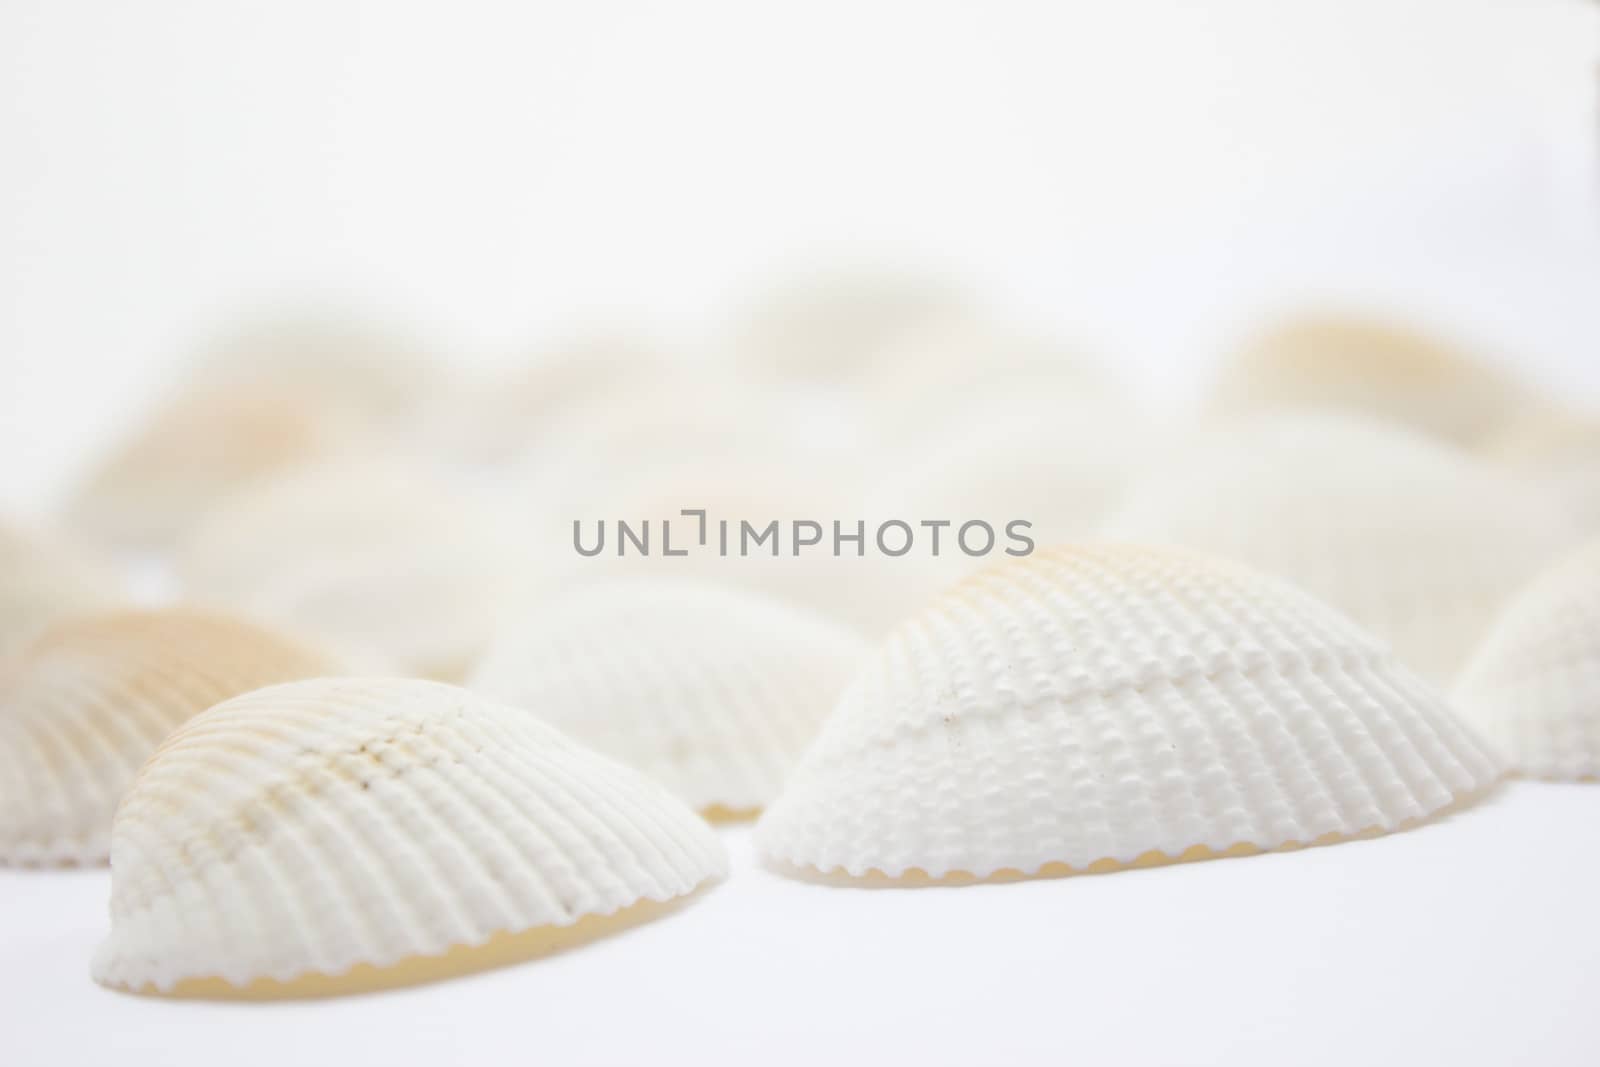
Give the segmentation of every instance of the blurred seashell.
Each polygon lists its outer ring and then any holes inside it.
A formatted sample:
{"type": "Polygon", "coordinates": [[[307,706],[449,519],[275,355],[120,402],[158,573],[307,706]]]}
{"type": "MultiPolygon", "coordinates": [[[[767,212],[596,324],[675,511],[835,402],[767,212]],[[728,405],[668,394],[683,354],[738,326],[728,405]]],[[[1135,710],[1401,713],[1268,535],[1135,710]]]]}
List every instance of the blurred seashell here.
{"type": "Polygon", "coordinates": [[[122,582],[109,567],[103,566],[59,536],[29,530],[0,519],[0,660],[22,648],[31,638],[56,621],[113,606],[123,600],[122,582]]]}
{"type": "Polygon", "coordinates": [[[1129,406],[1121,385],[1072,347],[1061,341],[1014,333],[973,317],[956,321],[936,322],[904,333],[875,356],[863,374],[862,389],[876,426],[893,439],[947,430],[949,426],[969,424],[977,414],[1003,417],[1007,409],[1022,408],[1028,417],[1042,416],[1050,409],[1062,421],[1089,409],[1113,410],[1129,406]]]}
{"type": "Polygon", "coordinates": [[[1491,460],[1521,478],[1531,479],[1552,489],[1586,532],[1600,534],[1600,414],[1540,406],[1529,408],[1511,422],[1485,446],[1485,455],[1491,460]]]}
{"type": "Polygon", "coordinates": [[[545,350],[506,370],[472,381],[456,393],[447,431],[449,447],[473,459],[495,463],[515,456],[530,448],[561,447],[563,437],[570,435],[579,416],[592,416],[613,398],[635,395],[668,381],[666,357],[642,341],[627,336],[591,335],[545,350]]]}
{"type": "Polygon", "coordinates": [[[524,551],[502,518],[475,496],[449,487],[424,470],[374,463],[338,463],[295,471],[228,500],[202,523],[180,552],[177,571],[193,598],[291,627],[353,657],[374,657],[411,674],[457,679],[481,652],[508,609],[519,602],[532,571],[523,562],[524,551]]]}
{"type": "Polygon", "coordinates": [[[995,396],[971,407],[935,439],[922,441],[901,460],[887,462],[887,472],[867,494],[867,508],[872,514],[912,521],[945,520],[951,523],[941,555],[950,581],[984,561],[966,556],[953,545],[955,530],[967,521],[982,520],[1002,534],[1014,522],[1026,522],[1026,536],[1041,547],[1083,538],[1095,530],[1153,450],[1153,433],[1140,414],[1119,403],[1094,404],[1042,387],[1030,392],[995,396]]]}
{"type": "Polygon", "coordinates": [[[69,505],[68,518],[73,527],[101,541],[131,548],[167,549],[221,499],[267,477],[354,447],[362,440],[358,430],[317,403],[297,403],[270,391],[229,388],[187,392],[163,407],[95,469],[69,505]]]}
{"type": "Polygon", "coordinates": [[[1238,560],[1297,583],[1342,610],[1393,644],[1401,661],[1440,684],[1448,684],[1508,598],[1544,564],[1575,541],[1577,529],[1551,496],[1503,475],[1476,458],[1397,426],[1336,415],[1274,416],[1235,424],[1193,441],[1156,473],[1137,482],[1101,531],[1108,537],[1182,545],[1238,560]]]}
{"type": "Polygon", "coordinates": [[[1510,757],[1516,770],[1542,778],[1579,779],[1600,777],[1600,542],[1592,542],[1542,571],[1508,606],[1461,675],[1454,694],[1457,709],[1510,757]]]}
{"type": "Polygon", "coordinates": [[[471,677],[471,688],[529,711],[576,738],[660,780],[698,810],[743,813],[767,805],[862,659],[867,644],[855,633],[823,617],[753,593],[692,582],[639,579],[585,585],[541,601],[537,612],[498,639],[471,677]]]}
{"type": "Polygon", "coordinates": [[[709,827],[661,786],[578,745],[526,712],[490,703],[454,687],[418,680],[324,680],[261,689],[212,708],[172,735],[143,770],[117,812],[112,832],[112,929],[93,959],[93,976],[102,984],[134,991],[202,995],[308,995],[356,991],[459,973],[533,954],[528,931],[583,933],[580,921],[682,896],[726,872],[726,852],[709,827]]]}
{"type": "Polygon", "coordinates": [[[1210,406],[1217,414],[1236,415],[1281,408],[1345,410],[1390,419],[1452,442],[1468,444],[1482,441],[1528,401],[1525,391],[1503,374],[1444,341],[1404,325],[1354,316],[1308,315],[1285,322],[1251,339],[1230,358],[1215,384],[1210,406]]]}
{"type": "Polygon", "coordinates": [[[911,273],[842,270],[794,278],[776,286],[749,308],[732,341],[736,355],[747,368],[798,378],[837,382],[848,378],[886,347],[912,331],[928,328],[933,323],[956,320],[969,314],[968,299],[956,286],[937,278],[911,273]]]}
{"type": "Polygon", "coordinates": [[[1398,829],[1485,789],[1498,778],[1494,759],[1427,684],[1398,664],[1379,643],[1330,608],[1285,584],[1237,566],[1173,550],[1120,546],[1051,549],[974,575],[893,632],[850,687],[755,832],[758,849],[770,860],[825,872],[986,876],[1092,870],[1325,842],[1398,829]]]}
{"type": "Polygon", "coordinates": [[[255,320],[217,339],[203,352],[190,372],[189,388],[198,393],[237,392],[273,395],[293,406],[304,406],[355,417],[374,429],[401,430],[418,421],[437,390],[438,377],[432,356],[415,340],[399,332],[329,312],[312,311],[255,320]]]}
{"type": "Polygon", "coordinates": [[[606,549],[591,558],[580,558],[575,550],[571,518],[563,520],[561,551],[572,561],[567,578],[613,575],[692,578],[721,585],[757,591],[829,616],[869,634],[877,634],[912,610],[946,579],[920,552],[890,558],[877,551],[873,541],[878,527],[860,512],[853,471],[759,455],[658,465],[613,484],[609,504],[576,512],[582,519],[580,538],[588,550],[594,548],[598,519],[613,520],[606,549]],[[635,533],[654,531],[654,554],[639,555],[623,544],[616,520],[625,520],[635,533]],[[809,524],[801,533],[816,542],[796,549],[797,524],[809,524]],[[677,558],[664,555],[668,535],[675,550],[689,550],[677,558]],[[705,514],[684,515],[686,509],[705,514]]]}
{"type": "Polygon", "coordinates": [[[232,618],[180,609],[131,611],[69,619],[48,629],[0,669],[0,862],[25,865],[104,862],[115,806],[138,771],[168,733],[198,712],[237,694],[271,683],[335,673],[335,661],[290,638],[232,618]]]}

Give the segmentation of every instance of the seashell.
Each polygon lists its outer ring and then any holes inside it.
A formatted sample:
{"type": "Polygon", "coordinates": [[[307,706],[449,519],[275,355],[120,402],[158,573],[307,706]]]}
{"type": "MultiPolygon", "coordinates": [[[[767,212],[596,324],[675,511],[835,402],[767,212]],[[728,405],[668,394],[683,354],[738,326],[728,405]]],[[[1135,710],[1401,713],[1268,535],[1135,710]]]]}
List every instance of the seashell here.
{"type": "Polygon", "coordinates": [[[417,680],[321,680],[264,688],[217,705],[174,733],[147,764],[118,810],[112,832],[112,929],[93,959],[92,974],[101,984],[133,991],[204,995],[296,995],[356,991],[483,967],[528,952],[531,931],[581,933],[580,921],[684,895],[727,872],[726,854],[714,831],[660,786],[576,744],[522,710],[497,705],[450,686],[417,680]]]}
{"type": "Polygon", "coordinates": [[[1456,709],[1510,756],[1514,769],[1535,777],[1572,780],[1600,778],[1600,542],[1592,542],[1542,571],[1507,607],[1460,677],[1454,692],[1456,709]]]}
{"type": "Polygon", "coordinates": [[[661,781],[699,811],[747,812],[767,805],[863,657],[867,645],[857,634],[826,618],[758,594],[687,581],[622,579],[577,587],[540,603],[539,612],[498,639],[470,678],[471,688],[532,712],[577,739],[661,781]]]}
{"type": "Polygon", "coordinates": [[[1391,420],[1461,445],[1482,441],[1527,402],[1527,394],[1509,378],[1445,342],[1399,323],[1330,314],[1300,316],[1255,337],[1232,356],[1215,383],[1210,405],[1217,414],[1236,415],[1283,408],[1337,409],[1391,420]]]}
{"type": "Polygon", "coordinates": [[[1120,384],[1071,346],[1057,340],[1016,334],[974,316],[953,320],[939,320],[906,332],[878,352],[863,372],[862,389],[872,416],[892,436],[948,431],[950,425],[970,426],[978,416],[999,420],[1014,411],[1031,420],[1050,412],[1062,424],[1082,414],[1102,421],[1128,404],[1120,384]]]}
{"type": "Polygon", "coordinates": [[[69,504],[67,518],[72,527],[101,542],[134,549],[166,549],[189,531],[205,513],[228,495],[285,470],[327,458],[356,446],[361,439],[353,427],[316,404],[295,404],[274,393],[239,388],[199,391],[182,394],[160,409],[94,471],[69,504]]]}
{"type": "MultiPolygon", "coordinates": [[[[894,464],[867,495],[869,512],[916,523],[927,518],[952,521],[952,532],[966,521],[983,520],[1000,533],[1002,546],[1011,542],[1003,535],[1009,523],[1026,521],[1026,535],[1040,546],[1080,539],[1098,528],[1150,451],[1149,436],[1138,413],[1116,403],[1088,404],[1066,393],[1041,387],[1030,393],[994,397],[969,409],[964,417],[932,440],[924,440],[905,458],[894,464]]],[[[983,563],[985,557],[968,557],[953,547],[940,546],[949,581],[983,563]]]]}
{"type": "Polygon", "coordinates": [[[73,618],[49,629],[0,668],[0,864],[103,863],[116,804],[141,766],[169,732],[195,714],[227,698],[267,684],[335,672],[332,660],[293,640],[235,619],[180,609],[129,611],[73,618]]]}
{"type": "Polygon", "coordinates": [[[294,472],[233,498],[206,519],[179,552],[178,573],[195,599],[296,629],[353,658],[395,663],[403,672],[457,679],[480,653],[509,608],[518,603],[527,576],[513,535],[483,501],[447,486],[422,471],[374,463],[347,462],[322,465],[294,472]]]}
{"type": "Polygon", "coordinates": [[[325,310],[312,309],[256,319],[215,340],[190,371],[189,388],[200,393],[225,392],[268,393],[297,408],[309,406],[355,418],[373,430],[404,430],[423,417],[439,385],[433,356],[416,340],[399,332],[325,310]]]}
{"type": "Polygon", "coordinates": [[[1571,411],[1550,407],[1530,408],[1512,421],[1486,445],[1485,454],[1493,462],[1522,479],[1534,481],[1549,488],[1558,497],[1586,533],[1600,534],[1600,415],[1587,411],[1571,411]]]}
{"type": "Polygon", "coordinates": [[[1477,459],[1402,428],[1338,415],[1282,415],[1245,422],[1193,441],[1164,468],[1136,483],[1101,531],[1106,538],[1170,543],[1225,556],[1293,581],[1349,614],[1393,645],[1401,661],[1442,685],[1448,685],[1509,597],[1547,561],[1573,543],[1578,531],[1550,495],[1508,478],[1477,459]]]}
{"type": "Polygon", "coordinates": [[[69,520],[79,529],[101,541],[137,549],[170,549],[209,509],[230,494],[295,467],[370,448],[418,422],[436,390],[426,360],[412,344],[366,326],[325,315],[300,315],[256,322],[216,341],[195,361],[181,385],[94,470],[69,505],[69,520]]]}
{"type": "Polygon", "coordinates": [[[1314,598],[1244,567],[1168,549],[1104,545],[1048,549],[974,574],[894,631],[849,688],[756,830],[756,844],[767,860],[827,872],[987,876],[1010,870],[1028,874],[1091,870],[1327,842],[1396,829],[1473,795],[1497,780],[1495,760],[1430,686],[1398,664],[1374,638],[1314,598]]]}
{"type": "Polygon", "coordinates": [[[792,455],[766,453],[757,446],[732,457],[693,457],[674,464],[665,458],[643,465],[632,475],[620,471],[603,489],[597,486],[588,493],[554,494],[540,499],[565,502],[559,512],[548,507],[538,544],[554,532],[553,553],[570,561],[564,575],[571,581],[613,576],[689,578],[768,595],[838,620],[867,633],[879,633],[923,601],[944,575],[921,556],[886,557],[869,549],[875,527],[861,511],[852,471],[816,461],[802,462],[792,455]],[[654,540],[653,556],[622,555],[616,520],[639,532],[647,521],[654,540]],[[581,540],[589,549],[596,545],[598,521],[606,519],[610,533],[603,552],[585,559],[574,548],[573,519],[580,520],[581,540]],[[797,522],[816,522],[822,542],[794,554],[793,533],[797,522]],[[742,524],[748,522],[755,539],[777,522],[778,533],[759,544],[741,542],[742,524]],[[848,539],[836,556],[831,535],[836,521],[844,538],[862,533],[862,545],[848,539]],[[668,522],[674,551],[688,549],[688,556],[673,558],[663,556],[668,522]],[[685,509],[705,511],[703,519],[682,514],[685,509]]]}
{"type": "Polygon", "coordinates": [[[111,606],[121,599],[121,584],[118,578],[61,540],[0,520],[0,660],[20,650],[30,639],[56,621],[111,606]]]}
{"type": "Polygon", "coordinates": [[[886,347],[913,331],[929,328],[931,324],[957,320],[968,315],[968,297],[948,282],[923,274],[847,269],[793,277],[779,284],[752,305],[731,339],[735,353],[747,366],[788,377],[837,382],[847,378],[886,347]]]}

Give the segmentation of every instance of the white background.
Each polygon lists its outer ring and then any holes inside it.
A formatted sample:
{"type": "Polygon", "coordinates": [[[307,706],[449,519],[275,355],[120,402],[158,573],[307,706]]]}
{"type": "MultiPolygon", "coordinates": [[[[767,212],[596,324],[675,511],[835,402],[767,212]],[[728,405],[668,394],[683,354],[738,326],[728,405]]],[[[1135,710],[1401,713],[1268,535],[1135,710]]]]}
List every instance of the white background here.
{"type": "Polygon", "coordinates": [[[1076,337],[1158,393],[1183,392],[1227,339],[1283,303],[1312,298],[1399,310],[1463,336],[1535,375],[1600,391],[1600,222],[1597,114],[1600,8],[1587,0],[988,0],[873,0],[497,3],[0,0],[0,506],[41,509],[200,335],[268,302],[330,296],[411,324],[463,362],[511,357],[551,331],[620,318],[695,337],[765,274],[849,253],[952,270],[1015,315],[1076,337]]]}
{"type": "MultiPolygon", "coordinates": [[[[0,1],[0,507],[40,511],[202,332],[270,301],[330,296],[411,323],[464,363],[510,359],[553,330],[621,316],[692,337],[713,327],[732,299],[773,270],[846,253],[953,268],[1012,315],[1079,336],[1156,395],[1183,397],[1233,332],[1298,299],[1337,300],[1406,312],[1480,343],[1491,356],[1579,394],[1600,390],[1600,244],[1595,5],[1573,0],[1351,0],[1324,2],[805,3],[247,3],[0,1]]],[[[103,927],[108,874],[0,871],[0,1063],[615,1063],[1106,1062],[1592,1064],[1600,1053],[1600,863],[1594,850],[1600,790],[1521,784],[1446,822],[1392,838],[1284,855],[1039,883],[908,892],[838,890],[786,881],[752,864],[744,831],[729,831],[735,875],[680,914],[564,956],[490,975],[348,1001],[240,1006],[158,1002],[105,993],[87,980],[87,958],[103,927]]]]}

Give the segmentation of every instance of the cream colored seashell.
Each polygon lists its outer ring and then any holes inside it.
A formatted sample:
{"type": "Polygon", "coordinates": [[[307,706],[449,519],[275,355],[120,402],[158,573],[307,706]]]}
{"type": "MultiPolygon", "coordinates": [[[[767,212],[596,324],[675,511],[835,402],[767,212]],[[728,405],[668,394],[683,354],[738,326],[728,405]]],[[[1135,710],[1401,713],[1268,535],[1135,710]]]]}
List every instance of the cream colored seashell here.
{"type": "Polygon", "coordinates": [[[1109,414],[1129,407],[1121,386],[1073,347],[1059,340],[1014,333],[973,315],[956,320],[936,321],[906,332],[876,354],[863,373],[862,389],[873,417],[891,438],[949,432],[950,426],[968,426],[978,417],[1002,418],[1012,409],[1029,420],[1050,410],[1063,423],[1083,412],[1109,414]]]}
{"type": "Polygon", "coordinates": [[[394,663],[405,673],[457,679],[483,649],[511,606],[520,603],[528,575],[515,537],[492,508],[474,496],[454,490],[423,471],[380,464],[336,463],[297,471],[229,500],[201,525],[180,552],[177,571],[193,598],[293,628],[353,657],[394,663]]]}
{"type": "Polygon", "coordinates": [[[93,976],[102,984],[135,991],[222,995],[341,992],[502,962],[522,950],[518,937],[686,894],[727,872],[726,852],[709,827],[661,787],[579,746],[523,710],[496,705],[454,687],[416,680],[323,680],[264,688],[223,703],[183,726],[152,757],[118,810],[112,834],[112,929],[93,959],[93,976]]]}
{"type": "Polygon", "coordinates": [[[1360,317],[1325,314],[1293,318],[1251,339],[1228,360],[1214,386],[1210,407],[1219,414],[1235,415],[1282,408],[1339,409],[1393,420],[1447,440],[1464,444],[1482,441],[1529,400],[1526,392],[1509,378],[1448,343],[1405,325],[1360,317]]]}
{"type": "Polygon", "coordinates": [[[752,304],[733,334],[732,347],[744,366],[781,375],[825,381],[842,381],[906,334],[938,323],[962,319],[969,313],[967,297],[953,284],[925,275],[865,269],[846,269],[794,277],[777,285],[752,304]]]}
{"type": "Polygon", "coordinates": [[[699,811],[745,812],[767,805],[866,653],[863,638],[826,618],[753,593],[686,581],[637,579],[584,585],[541,601],[537,613],[499,638],[469,679],[472,689],[530,711],[581,741],[660,780],[699,811]]]}
{"type": "Polygon", "coordinates": [[[893,632],[848,689],[755,833],[758,849],[771,861],[829,872],[986,876],[1085,870],[1323,842],[1396,829],[1486,789],[1498,777],[1494,759],[1427,684],[1399,665],[1375,639],[1321,603],[1283,583],[1232,564],[1172,550],[1124,546],[1086,546],[1046,550],[975,574],[893,632]]]}
{"type": "Polygon", "coordinates": [[[1586,533],[1600,533],[1600,414],[1541,406],[1529,408],[1507,425],[1487,446],[1484,454],[1520,479],[1531,480],[1546,486],[1559,497],[1586,533]]]}
{"type": "Polygon", "coordinates": [[[440,383],[433,358],[417,340],[397,331],[328,311],[310,310],[258,319],[216,339],[191,370],[190,387],[198,392],[237,391],[278,396],[289,404],[349,415],[375,430],[405,430],[424,418],[440,383]]]}
{"type": "Polygon", "coordinates": [[[157,611],[129,611],[70,619],[49,629],[0,669],[0,862],[23,865],[104,862],[115,805],[140,768],[170,731],[200,711],[244,691],[278,682],[336,672],[333,660],[287,637],[238,620],[179,608],[157,611]]]}
{"type": "Polygon", "coordinates": [[[271,476],[358,446],[362,439],[351,424],[316,403],[297,403],[277,393],[243,388],[222,388],[184,393],[167,404],[94,470],[68,506],[68,522],[95,540],[130,548],[167,549],[213,507],[227,496],[271,476]]]}
{"type": "Polygon", "coordinates": [[[1515,769],[1536,777],[1558,779],[1592,779],[1600,777],[1600,542],[1592,542],[1541,572],[1507,607],[1460,677],[1454,693],[1456,708],[1509,756],[1515,769]]]}
{"type": "Polygon", "coordinates": [[[20,650],[31,638],[58,620],[112,606],[123,598],[120,579],[62,540],[0,520],[0,660],[20,650]]]}
{"type": "Polygon", "coordinates": [[[1286,415],[1249,421],[1193,441],[1159,471],[1137,482],[1102,530],[1106,538],[1171,543],[1238,560],[1292,581],[1328,601],[1392,644],[1402,662],[1442,685],[1448,685],[1509,597],[1545,563],[1573,543],[1578,531],[1555,500],[1474,458],[1399,427],[1336,415],[1286,415]]]}

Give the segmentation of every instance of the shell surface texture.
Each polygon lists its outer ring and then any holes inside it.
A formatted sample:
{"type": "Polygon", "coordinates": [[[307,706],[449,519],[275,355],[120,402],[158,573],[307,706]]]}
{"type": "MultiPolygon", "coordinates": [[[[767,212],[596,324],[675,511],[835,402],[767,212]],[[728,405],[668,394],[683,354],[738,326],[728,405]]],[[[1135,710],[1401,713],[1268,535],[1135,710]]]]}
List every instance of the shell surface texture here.
{"type": "Polygon", "coordinates": [[[1468,455],[1399,427],[1338,415],[1289,415],[1250,420],[1202,437],[1159,469],[1136,481],[1100,532],[1109,539],[1173,544],[1237,560],[1294,582],[1337,607],[1393,645],[1401,660],[1442,686],[1449,686],[1508,598],[1547,562],[1571,546],[1579,536],[1577,525],[1555,496],[1517,480],[1468,455]]]}
{"type": "Polygon", "coordinates": [[[264,685],[336,672],[334,662],[292,639],[235,619],[182,609],[128,611],[70,619],[45,631],[0,669],[0,862],[23,865],[103,863],[116,804],[143,764],[172,730],[194,715],[230,697],[264,685]]]}
{"type": "Polygon", "coordinates": [[[759,851],[780,866],[896,878],[1094,870],[1316,843],[1396,829],[1486,789],[1499,777],[1495,759],[1428,684],[1396,663],[1379,642],[1335,611],[1292,587],[1234,564],[1168,549],[1105,545],[1049,549],[975,574],[893,632],[852,684],[755,833],[759,851]]]}
{"type": "Polygon", "coordinates": [[[525,709],[580,740],[660,780],[698,810],[748,811],[768,804],[865,655],[866,643],[859,635],[827,618],[755,593],[691,582],[640,578],[580,586],[542,603],[538,614],[499,639],[471,678],[471,688],[525,709]]]}
{"type": "MultiPolygon", "coordinates": [[[[639,905],[681,897],[727,872],[725,851],[711,827],[654,782],[579,745],[527,713],[440,683],[395,679],[321,679],[260,689],[212,708],[172,735],[150,761],[118,810],[112,836],[112,928],[93,959],[92,974],[101,984],[136,991],[212,995],[353,992],[419,961],[440,961],[534,931],[562,930],[639,905]]],[[[488,963],[479,955],[463,970],[507,961],[503,951],[488,963]]]]}
{"type": "Polygon", "coordinates": [[[1565,780],[1590,780],[1600,777],[1600,542],[1592,542],[1547,568],[1511,602],[1460,677],[1454,692],[1456,708],[1507,754],[1516,770],[1535,777],[1565,780]]]}

